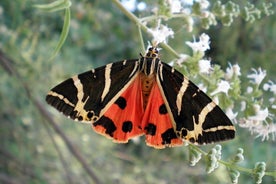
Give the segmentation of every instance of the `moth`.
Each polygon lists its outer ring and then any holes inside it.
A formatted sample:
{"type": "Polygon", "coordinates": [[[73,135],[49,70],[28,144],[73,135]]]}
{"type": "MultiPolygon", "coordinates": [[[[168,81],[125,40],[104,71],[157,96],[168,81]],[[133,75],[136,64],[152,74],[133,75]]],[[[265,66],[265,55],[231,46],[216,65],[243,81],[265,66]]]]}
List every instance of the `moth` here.
{"type": "Polygon", "coordinates": [[[137,136],[145,135],[146,144],[155,148],[162,148],[182,145],[186,141],[195,144],[204,144],[233,139],[235,135],[235,128],[229,119],[221,109],[211,99],[186,77],[172,67],[160,60],[157,47],[150,47],[146,54],[138,59],[125,60],[109,64],[72,77],[66,80],[50,90],[46,98],[47,103],[54,107],[65,115],[77,121],[91,123],[94,130],[98,133],[113,139],[115,142],[124,143],[137,136]]]}

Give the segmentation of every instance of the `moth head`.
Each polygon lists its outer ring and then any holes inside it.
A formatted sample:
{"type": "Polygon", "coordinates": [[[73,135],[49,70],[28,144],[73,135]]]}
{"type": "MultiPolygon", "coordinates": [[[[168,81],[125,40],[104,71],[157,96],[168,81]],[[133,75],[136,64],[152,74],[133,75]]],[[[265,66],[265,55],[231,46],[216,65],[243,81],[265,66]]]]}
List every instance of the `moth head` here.
{"type": "Polygon", "coordinates": [[[150,58],[154,58],[158,57],[158,52],[159,52],[157,48],[155,47],[150,47],[148,50],[147,54],[146,52],[146,57],[150,58]]]}

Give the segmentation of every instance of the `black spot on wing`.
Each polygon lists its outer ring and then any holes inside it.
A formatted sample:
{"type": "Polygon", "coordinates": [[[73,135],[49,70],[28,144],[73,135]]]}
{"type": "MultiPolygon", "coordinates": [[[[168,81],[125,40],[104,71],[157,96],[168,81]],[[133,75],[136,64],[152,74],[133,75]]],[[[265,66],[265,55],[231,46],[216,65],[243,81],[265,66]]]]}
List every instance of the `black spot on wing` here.
{"type": "Polygon", "coordinates": [[[165,132],[161,134],[162,139],[162,143],[163,145],[168,144],[170,144],[172,139],[173,139],[177,138],[176,134],[173,128],[171,128],[165,131],[165,132]]]}
{"type": "Polygon", "coordinates": [[[113,121],[109,118],[105,116],[102,116],[99,120],[94,123],[93,126],[101,126],[105,128],[106,129],[105,133],[112,137],[113,137],[113,133],[116,131],[116,127],[113,121]]]}
{"type": "Polygon", "coordinates": [[[159,109],[159,113],[162,114],[167,114],[167,109],[165,105],[166,104],[161,104],[163,105],[160,105],[159,109]]]}
{"type": "Polygon", "coordinates": [[[122,130],[123,132],[128,133],[126,132],[131,132],[133,128],[133,123],[130,121],[126,121],[123,123],[122,130]]]}
{"type": "Polygon", "coordinates": [[[94,112],[91,112],[91,111],[87,113],[87,117],[90,119],[94,116],[94,112]]]}
{"type": "Polygon", "coordinates": [[[143,129],[145,130],[147,135],[149,134],[150,135],[154,136],[156,133],[156,125],[152,124],[153,123],[148,123],[148,125],[143,129]]]}
{"type": "Polygon", "coordinates": [[[79,120],[77,121],[82,121],[83,119],[82,115],[81,117],[80,115],[77,119],[79,120]]]}
{"type": "Polygon", "coordinates": [[[119,97],[115,102],[115,104],[117,104],[119,108],[123,110],[123,108],[124,110],[127,104],[126,99],[122,97],[119,97]]]}
{"type": "Polygon", "coordinates": [[[190,138],[189,140],[191,143],[195,143],[195,139],[194,138],[190,138]]]}

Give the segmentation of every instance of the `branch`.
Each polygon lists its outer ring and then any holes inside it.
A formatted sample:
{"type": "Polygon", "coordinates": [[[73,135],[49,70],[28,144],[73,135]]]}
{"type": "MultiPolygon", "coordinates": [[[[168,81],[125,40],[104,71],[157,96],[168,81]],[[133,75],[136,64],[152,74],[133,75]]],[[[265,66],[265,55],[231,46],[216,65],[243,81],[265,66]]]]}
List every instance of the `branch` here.
{"type": "Polygon", "coordinates": [[[32,102],[34,105],[38,110],[42,116],[46,119],[49,124],[63,140],[69,150],[81,164],[87,173],[93,181],[97,184],[101,184],[100,180],[98,178],[87,163],[86,162],[86,161],[79,151],[78,152],[79,149],[74,146],[69,139],[64,133],[62,130],[57,124],[41,102],[31,95],[32,94],[30,89],[28,85],[21,79],[23,79],[18,72],[15,67],[12,66],[13,61],[9,58],[0,50],[0,62],[1,64],[8,74],[16,78],[23,87],[28,97],[32,102]]]}

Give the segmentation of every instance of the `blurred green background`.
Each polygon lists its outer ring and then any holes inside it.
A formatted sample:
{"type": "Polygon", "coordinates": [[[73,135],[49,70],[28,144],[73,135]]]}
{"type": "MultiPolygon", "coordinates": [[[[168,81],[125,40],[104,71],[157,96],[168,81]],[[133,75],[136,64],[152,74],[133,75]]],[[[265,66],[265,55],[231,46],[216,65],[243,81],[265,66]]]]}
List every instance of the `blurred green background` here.
{"type": "MultiPolygon", "coordinates": [[[[231,183],[225,167],[221,167],[211,174],[205,173],[205,161],[201,160],[195,167],[189,166],[187,147],[169,148],[162,150],[156,150],[146,146],[142,137],[135,142],[131,141],[127,144],[116,144],[92,131],[90,125],[76,123],[66,118],[45,103],[44,99],[46,94],[53,86],[75,74],[112,62],[128,58],[138,58],[142,50],[138,34],[138,29],[111,1],[89,0],[72,0],[71,13],[71,27],[67,40],[55,59],[48,61],[58,41],[63,26],[64,11],[47,13],[34,8],[34,4],[47,3],[51,1],[19,0],[0,0],[0,41],[1,59],[5,59],[9,65],[0,64],[0,138],[1,142],[0,153],[0,183],[131,183],[135,184],[150,183],[231,183]],[[81,157],[83,162],[90,168],[86,170],[80,162],[81,157]],[[49,118],[58,124],[49,124],[49,118]],[[66,135],[71,146],[63,139],[66,135]]],[[[251,68],[261,67],[267,71],[266,80],[270,79],[275,82],[276,72],[276,28],[275,15],[255,21],[251,24],[237,18],[230,27],[214,26],[207,30],[195,27],[193,32],[189,33],[180,30],[181,26],[174,22],[172,26],[176,29],[175,40],[171,40],[170,46],[180,52],[184,52],[183,48],[190,52],[189,48],[185,45],[185,41],[191,41],[193,35],[204,32],[210,35],[212,48],[207,54],[215,63],[219,63],[225,71],[228,62],[240,64],[243,73],[249,73],[251,68]]],[[[244,149],[245,161],[241,162],[242,166],[252,168],[257,161],[266,161],[268,170],[276,170],[276,144],[271,139],[263,142],[248,131],[237,127],[237,136],[235,140],[223,143],[222,159],[227,160],[240,147],[244,149]]],[[[253,183],[250,175],[242,173],[240,179],[240,183],[253,183]]],[[[263,177],[263,183],[273,183],[273,177],[263,177]]],[[[174,58],[162,51],[162,58],[169,60],[174,58]]],[[[208,151],[211,146],[201,146],[201,149],[208,151]]],[[[138,16],[144,12],[133,12],[138,16]]],[[[150,39],[145,36],[145,40],[150,39]]]]}

